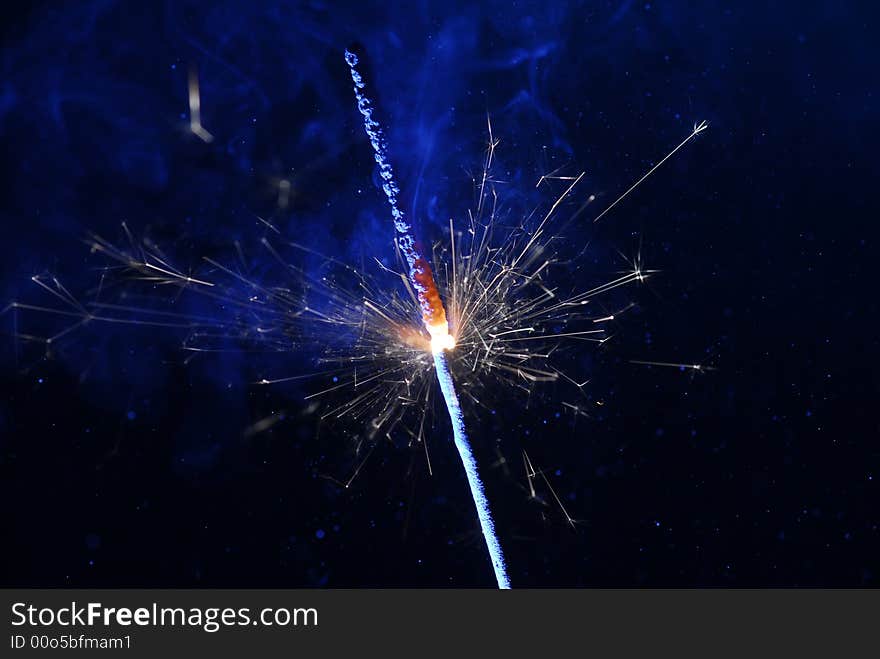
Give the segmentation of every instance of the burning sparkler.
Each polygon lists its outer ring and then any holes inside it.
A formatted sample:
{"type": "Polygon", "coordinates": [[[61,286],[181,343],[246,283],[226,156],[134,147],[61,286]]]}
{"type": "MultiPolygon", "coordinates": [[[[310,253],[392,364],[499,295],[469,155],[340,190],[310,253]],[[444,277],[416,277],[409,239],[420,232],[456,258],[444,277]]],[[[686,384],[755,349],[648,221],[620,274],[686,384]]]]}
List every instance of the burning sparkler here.
{"type": "Polygon", "coordinates": [[[399,191],[388,156],[386,140],[380,124],[373,116],[374,110],[366,89],[366,83],[358,69],[359,59],[355,53],[346,49],[345,58],[350,68],[359,111],[363,115],[365,129],[372,145],[384,184],[383,188],[391,209],[397,236],[397,244],[405,258],[409,269],[409,280],[416,293],[424,325],[431,337],[431,348],[437,377],[453,427],[454,441],[463,463],[499,588],[510,589],[510,583],[504,558],[475,458],[472,451],[454,381],[449,369],[445,351],[455,348],[455,339],[450,333],[445,310],[430,267],[415,239],[413,228],[398,205],[397,197],[399,191]]]}
{"type": "MultiPolygon", "coordinates": [[[[53,346],[69,338],[75,330],[94,322],[160,327],[184,333],[183,348],[192,356],[244,347],[255,352],[318,354],[316,370],[291,376],[277,372],[279,360],[273,360],[256,381],[263,386],[297,379],[327,383],[307,398],[321,403],[321,419],[350,419],[365,431],[362,440],[402,434],[423,447],[431,471],[426,432],[438,381],[452,422],[455,442],[464,465],[499,586],[509,586],[503,557],[466,433],[462,407],[486,408],[490,393],[520,390],[530,394],[537,383],[561,381],[582,392],[586,382],[562,364],[566,351],[582,342],[604,343],[609,337],[604,327],[628,309],[594,309],[593,298],[650,276],[637,258],[620,276],[598,286],[579,288],[578,260],[563,260],[557,250],[560,240],[559,216],[571,201],[575,210],[567,221],[579,217],[596,196],[577,199],[585,175],[546,174],[538,181],[561,180],[565,189],[546,206],[522,217],[504,216],[491,174],[497,142],[488,123],[489,139],[474,209],[463,223],[450,223],[448,244],[435,244],[429,254],[416,243],[411,225],[397,203],[398,190],[387,155],[387,146],[357,70],[357,54],[345,55],[394,220],[402,272],[379,265],[375,273],[324,256],[318,269],[296,265],[290,254],[316,256],[308,246],[283,242],[271,221],[260,220],[269,230],[260,245],[279,266],[280,276],[251,270],[244,246],[237,244],[234,259],[205,258],[194,270],[175,265],[175,258],[149,239],[136,237],[124,223],[125,240],[120,244],[92,235],[88,241],[93,250],[111,258],[89,299],[77,298],[53,274],[35,276],[34,282],[55,298],[54,306],[14,302],[6,308],[9,313],[49,314],[54,318],[71,320],[66,327],[41,335],[16,325],[17,337],[53,346]],[[191,295],[208,304],[196,312],[185,303],[191,295]],[[570,284],[563,284],[553,272],[567,270],[570,284]],[[387,279],[403,284],[403,296],[387,279]],[[175,293],[158,296],[161,287],[175,293]]],[[[681,147],[707,128],[700,122],[691,134],[596,218],[603,217],[681,147]]],[[[576,401],[562,403],[575,414],[586,414],[584,405],[576,401]]],[[[343,486],[349,486],[371,454],[370,449],[343,486]]],[[[273,425],[274,417],[254,423],[253,433],[273,425]]],[[[524,453],[530,487],[535,470],[524,453]]]]}
{"type": "MultiPolygon", "coordinates": [[[[498,267],[490,280],[465,276],[464,283],[478,281],[484,288],[466,292],[461,307],[455,306],[457,328],[465,337],[469,318],[479,308],[488,308],[492,322],[485,336],[477,326],[469,339],[482,348],[482,360],[491,367],[505,369],[527,380],[557,379],[559,372],[539,369],[529,364],[535,356],[530,350],[510,352],[509,345],[547,337],[533,334],[536,328],[522,323],[558,320],[568,323],[576,319],[570,308],[585,304],[592,295],[635,280],[643,281],[645,274],[639,269],[597,289],[557,302],[555,292],[545,287],[536,298],[527,299],[527,304],[511,307],[509,300],[522,301],[517,290],[533,283],[550,261],[539,262],[544,253],[542,237],[556,209],[581,180],[582,174],[574,178],[567,190],[556,201],[534,229],[507,243],[509,261],[498,261],[498,255],[493,254],[491,263],[481,265],[491,271],[498,267]],[[516,320],[515,326],[506,327],[512,319],[516,320]]],[[[367,90],[367,84],[358,68],[359,56],[347,49],[344,56],[350,68],[358,107],[383,180],[383,189],[390,206],[397,236],[397,244],[408,265],[408,280],[415,292],[425,328],[430,335],[435,371],[453,427],[454,440],[464,466],[499,588],[510,588],[510,582],[488,502],[466,431],[463,414],[446,353],[456,347],[456,340],[450,331],[447,315],[430,267],[415,238],[414,231],[398,203],[399,190],[389,159],[386,139],[367,90]]],[[[681,143],[597,217],[595,223],[690,140],[707,127],[704,121],[681,143]]],[[[554,331],[555,337],[588,338],[604,333],[600,328],[567,332],[554,331]]],[[[490,147],[481,187],[485,186],[495,143],[490,132],[490,147]]],[[[485,196],[481,190],[478,213],[482,207],[485,196]]],[[[614,316],[592,319],[598,323],[614,316]]],[[[455,283],[452,289],[452,300],[456,301],[455,283]]],[[[475,261],[468,259],[468,266],[473,267],[475,261]]],[[[453,251],[455,237],[451,226],[453,251]]]]}

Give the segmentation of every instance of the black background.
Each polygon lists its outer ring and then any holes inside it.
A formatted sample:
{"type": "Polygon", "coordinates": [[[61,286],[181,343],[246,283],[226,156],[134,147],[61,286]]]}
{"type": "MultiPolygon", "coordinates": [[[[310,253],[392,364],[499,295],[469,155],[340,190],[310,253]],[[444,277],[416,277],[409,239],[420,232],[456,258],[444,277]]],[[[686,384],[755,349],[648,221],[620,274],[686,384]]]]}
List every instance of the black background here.
{"type": "MultiPolygon", "coordinates": [[[[491,419],[469,420],[515,586],[876,585],[878,577],[877,299],[873,270],[876,245],[877,22],[869,3],[420,3],[412,4],[229,2],[32,4],[4,11],[0,103],[0,214],[3,230],[0,292],[5,300],[46,303],[29,277],[50,270],[77,294],[95,283],[99,261],[81,240],[91,230],[117,241],[123,220],[193,258],[264,231],[254,215],[270,216],[283,233],[342,260],[390,259],[390,230],[340,51],[355,38],[370,50],[399,168],[425,232],[435,238],[472,197],[468,173],[482,162],[487,111],[493,118],[512,196],[530,188],[548,153],[588,176],[586,190],[613,199],[706,118],[712,126],[600,223],[575,226],[575,239],[594,244],[599,283],[640,248],[646,267],[662,271],[629,295],[638,307],[615,326],[615,340],[581,357],[590,372],[591,419],[558,415],[562,393],[548,389],[528,412],[499,390],[491,419]],[[187,133],[186,69],[198,64],[205,124],[216,140],[206,146],[187,133]],[[529,500],[519,451],[524,446],[578,523],[571,527],[541,480],[537,500],[529,500]],[[634,365],[630,359],[704,363],[718,369],[704,374],[634,365]],[[293,168],[295,195],[288,209],[277,209],[272,182],[293,168]]],[[[381,442],[347,491],[323,476],[345,479],[358,463],[351,428],[319,426],[296,388],[253,389],[241,354],[182,364],[179,335],[126,327],[87,327],[51,351],[14,337],[13,313],[4,322],[0,447],[4,586],[492,586],[491,572],[443,416],[432,430],[433,477],[428,475],[422,451],[381,442]],[[265,433],[246,435],[250,424],[282,409],[288,418],[265,433]]]]}

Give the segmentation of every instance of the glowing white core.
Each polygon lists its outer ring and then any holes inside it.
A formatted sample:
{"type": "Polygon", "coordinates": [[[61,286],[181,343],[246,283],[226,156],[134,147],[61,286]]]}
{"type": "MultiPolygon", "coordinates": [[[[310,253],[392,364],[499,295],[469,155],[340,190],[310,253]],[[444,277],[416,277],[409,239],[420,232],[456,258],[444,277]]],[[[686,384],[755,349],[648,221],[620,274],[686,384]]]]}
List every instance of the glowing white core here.
{"type": "Polygon", "coordinates": [[[427,325],[426,327],[431,337],[431,348],[434,353],[442,352],[444,350],[452,350],[456,344],[455,339],[449,332],[448,323],[433,325],[427,325]]]}

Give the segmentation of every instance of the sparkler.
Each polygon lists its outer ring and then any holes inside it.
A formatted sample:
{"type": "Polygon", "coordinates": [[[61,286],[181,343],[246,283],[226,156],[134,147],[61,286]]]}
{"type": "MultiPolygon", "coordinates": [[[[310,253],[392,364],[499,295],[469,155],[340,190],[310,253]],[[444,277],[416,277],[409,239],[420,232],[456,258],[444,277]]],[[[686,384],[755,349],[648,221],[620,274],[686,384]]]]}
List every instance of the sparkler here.
{"type": "Polygon", "coordinates": [[[358,69],[359,57],[347,49],[344,57],[350,68],[358,108],[363,117],[365,130],[373,148],[375,157],[383,182],[383,190],[390,206],[397,236],[397,244],[405,258],[409,269],[409,280],[416,293],[424,325],[431,338],[431,347],[436,374],[453,427],[454,442],[461,457],[499,588],[510,589],[510,583],[503,553],[496,532],[488,501],[466,430],[463,414],[445,352],[455,347],[455,339],[450,333],[445,310],[430,267],[415,239],[414,230],[398,204],[399,189],[388,156],[386,139],[380,123],[375,119],[373,105],[366,91],[366,82],[358,69]]]}
{"type": "MultiPolygon", "coordinates": [[[[258,218],[266,232],[260,246],[281,268],[281,278],[272,280],[272,270],[254,269],[239,242],[233,259],[204,258],[199,265],[184,267],[152,240],[136,237],[124,223],[125,242],[121,246],[95,235],[87,240],[92,249],[117,263],[103,269],[100,281],[87,300],[78,298],[51,274],[34,276],[32,280],[55,300],[55,306],[15,302],[8,306],[18,339],[43,342],[49,351],[69,340],[75,330],[95,322],[161,327],[185,333],[182,346],[190,357],[246,347],[256,369],[260,352],[318,355],[315,372],[286,376],[274,371],[283,360],[270,359],[271,366],[257,371],[259,386],[300,379],[327,384],[307,397],[322,419],[350,419],[356,423],[357,452],[380,433],[389,438],[403,434],[424,447],[429,474],[432,468],[426,434],[438,381],[499,585],[509,586],[503,556],[466,431],[462,408],[491,410],[492,395],[524,392],[530,399],[537,383],[565,382],[582,396],[587,382],[572,369],[571,348],[581,342],[603,343],[610,338],[604,327],[632,307],[594,310],[593,298],[652,276],[637,257],[623,273],[600,285],[582,289],[575,283],[583,279],[581,253],[567,259],[560,254],[562,229],[554,224],[583,182],[584,174],[566,176],[557,171],[541,176],[537,185],[562,183],[562,192],[547,205],[524,215],[508,213],[493,184],[492,169],[497,141],[488,122],[489,143],[481,175],[475,178],[476,201],[463,226],[450,222],[450,242],[433,245],[430,255],[416,242],[413,229],[398,203],[399,192],[387,153],[387,145],[353,52],[346,52],[358,100],[395,223],[395,241],[405,274],[378,264],[380,276],[391,274],[404,285],[408,297],[366,270],[324,256],[318,268],[296,266],[285,252],[316,256],[308,246],[284,242],[270,219],[258,218]],[[70,321],[66,327],[48,332],[20,325],[19,312],[70,321]],[[195,311],[183,301],[191,295],[209,303],[195,311]],[[413,315],[417,309],[423,331],[413,315]]],[[[602,213],[601,218],[707,126],[702,123],[602,213]]],[[[535,497],[533,479],[539,473],[568,522],[574,523],[545,475],[523,453],[529,492],[535,497]]],[[[278,422],[278,414],[256,421],[244,434],[260,433],[278,422]]],[[[568,412],[586,416],[586,403],[577,399],[559,401],[568,412]]],[[[346,481],[335,481],[348,488],[375,449],[374,443],[346,481]]],[[[568,218],[568,223],[580,216],[596,197],[590,193],[568,218]]],[[[711,367],[652,362],[697,371],[711,367]]]]}

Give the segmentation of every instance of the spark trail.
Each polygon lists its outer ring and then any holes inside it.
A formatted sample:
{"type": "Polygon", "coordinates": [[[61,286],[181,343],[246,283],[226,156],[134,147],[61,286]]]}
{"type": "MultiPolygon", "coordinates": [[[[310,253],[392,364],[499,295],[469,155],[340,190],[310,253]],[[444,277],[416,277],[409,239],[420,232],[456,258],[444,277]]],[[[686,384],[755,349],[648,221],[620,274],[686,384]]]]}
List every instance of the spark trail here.
{"type": "Polygon", "coordinates": [[[648,178],[671,157],[693,139],[709,127],[709,123],[704,120],[698,123],[695,123],[692,132],[680,143],[622,194],[592,221],[597,222],[648,178]]]}
{"type": "Polygon", "coordinates": [[[208,144],[214,140],[213,135],[204,128],[201,121],[201,100],[198,75],[197,70],[193,64],[190,68],[188,78],[188,97],[190,112],[190,131],[208,144]]]}
{"type": "Polygon", "coordinates": [[[363,117],[365,131],[371,143],[383,182],[383,190],[391,208],[399,248],[407,262],[409,279],[416,294],[425,327],[430,335],[435,370],[453,427],[454,442],[461,457],[499,588],[510,589],[510,583],[502,550],[495,529],[489,505],[469,441],[460,404],[444,350],[454,349],[456,339],[450,334],[444,306],[428,263],[415,239],[414,230],[398,203],[399,187],[396,182],[388,156],[386,139],[380,123],[375,119],[373,104],[366,92],[366,82],[358,68],[359,60],[357,54],[346,49],[345,59],[350,69],[358,108],[363,117]]]}

